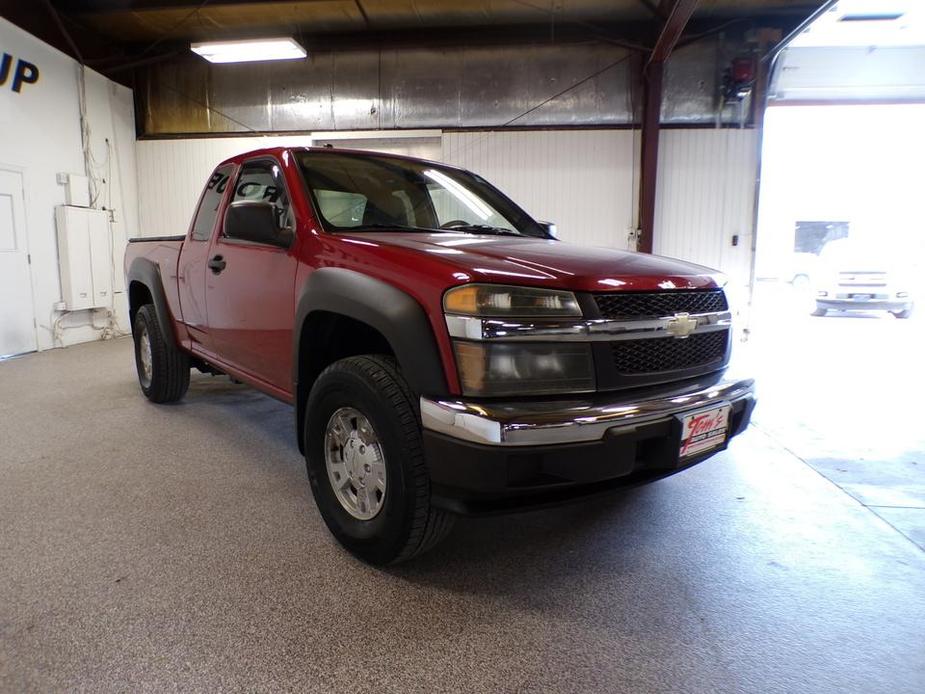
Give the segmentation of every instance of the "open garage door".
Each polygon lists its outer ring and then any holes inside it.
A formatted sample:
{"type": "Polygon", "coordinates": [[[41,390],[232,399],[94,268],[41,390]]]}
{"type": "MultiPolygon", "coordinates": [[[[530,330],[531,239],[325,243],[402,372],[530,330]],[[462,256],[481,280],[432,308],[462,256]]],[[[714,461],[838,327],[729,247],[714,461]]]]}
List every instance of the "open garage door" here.
{"type": "Polygon", "coordinates": [[[925,155],[925,5],[915,0],[843,0],[829,7],[776,58],[764,128],[751,353],[752,367],[762,386],[762,404],[755,424],[925,549],[925,440],[914,395],[925,386],[919,354],[925,328],[922,318],[925,241],[925,200],[921,193],[921,162],[925,155]]]}

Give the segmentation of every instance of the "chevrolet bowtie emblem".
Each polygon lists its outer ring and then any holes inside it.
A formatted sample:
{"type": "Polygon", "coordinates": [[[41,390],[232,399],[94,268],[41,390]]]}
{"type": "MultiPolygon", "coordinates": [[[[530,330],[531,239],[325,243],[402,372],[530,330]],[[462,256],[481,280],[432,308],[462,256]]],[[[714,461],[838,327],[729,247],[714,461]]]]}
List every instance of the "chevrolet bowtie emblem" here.
{"type": "Polygon", "coordinates": [[[667,331],[673,336],[679,338],[686,338],[695,331],[698,326],[698,319],[690,317],[690,313],[677,313],[667,322],[667,331]]]}

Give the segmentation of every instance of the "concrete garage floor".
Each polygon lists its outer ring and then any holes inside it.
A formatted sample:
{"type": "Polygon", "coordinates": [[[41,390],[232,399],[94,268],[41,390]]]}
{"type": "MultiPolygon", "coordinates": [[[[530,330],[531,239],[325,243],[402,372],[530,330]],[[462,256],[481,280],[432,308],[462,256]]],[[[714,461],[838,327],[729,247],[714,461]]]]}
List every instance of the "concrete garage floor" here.
{"type": "Polygon", "coordinates": [[[565,691],[921,692],[925,687],[925,554],[917,545],[755,427],[724,454],[672,478],[604,500],[540,513],[460,522],[447,542],[413,564],[382,571],[360,564],[334,544],[315,509],[295,444],[290,409],[227,380],[197,376],[183,405],[150,406],[137,390],[128,339],[42,353],[0,364],[0,691],[65,690],[282,690],[338,692],[565,691]]]}
{"type": "Polygon", "coordinates": [[[757,426],[925,550],[925,429],[921,398],[925,388],[925,373],[920,352],[925,341],[925,311],[913,315],[909,320],[898,320],[884,312],[831,312],[823,318],[809,315],[813,298],[782,284],[760,283],[757,290],[753,340],[737,350],[745,369],[758,379],[760,404],[754,420],[757,426]]]}

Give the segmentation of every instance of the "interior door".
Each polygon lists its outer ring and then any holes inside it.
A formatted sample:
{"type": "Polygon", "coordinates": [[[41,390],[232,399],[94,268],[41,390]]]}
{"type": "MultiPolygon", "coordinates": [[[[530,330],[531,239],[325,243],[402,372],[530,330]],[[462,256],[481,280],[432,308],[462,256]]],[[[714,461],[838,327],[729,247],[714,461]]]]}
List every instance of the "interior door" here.
{"type": "MultiPolygon", "coordinates": [[[[290,250],[274,246],[226,238],[219,228],[211,247],[206,275],[206,296],[210,336],[217,355],[228,364],[284,393],[291,392],[292,336],[294,313],[294,283],[298,263],[290,250]]],[[[242,200],[260,200],[270,202],[275,206],[279,225],[294,228],[289,196],[278,163],[267,158],[244,163],[235,184],[231,202],[242,200]]]]}
{"type": "Polygon", "coordinates": [[[37,350],[29,261],[26,245],[26,235],[22,178],[20,173],[0,170],[0,357],[33,351],[37,350]]]}

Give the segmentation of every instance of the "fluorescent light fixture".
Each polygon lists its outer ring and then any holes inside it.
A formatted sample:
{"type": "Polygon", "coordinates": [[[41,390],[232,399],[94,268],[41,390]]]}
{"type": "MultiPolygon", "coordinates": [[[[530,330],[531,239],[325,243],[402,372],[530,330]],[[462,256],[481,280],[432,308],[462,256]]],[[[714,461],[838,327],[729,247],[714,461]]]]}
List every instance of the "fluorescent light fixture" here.
{"type": "Polygon", "coordinates": [[[307,56],[305,49],[293,39],[288,37],[191,43],[191,50],[212,63],[229,63],[301,59],[307,56]]]}
{"type": "Polygon", "coordinates": [[[867,14],[847,14],[841,17],[839,21],[846,22],[886,21],[892,21],[902,17],[904,13],[869,13],[867,14]]]}

